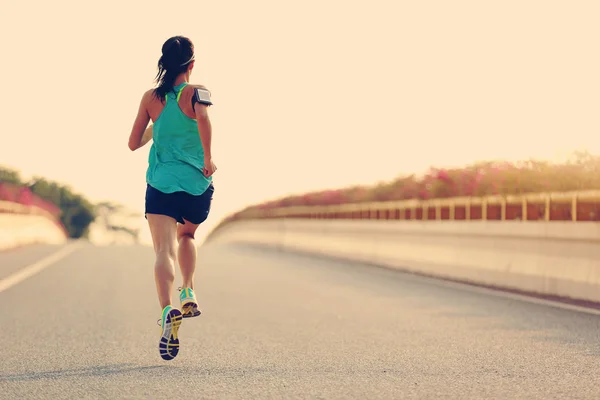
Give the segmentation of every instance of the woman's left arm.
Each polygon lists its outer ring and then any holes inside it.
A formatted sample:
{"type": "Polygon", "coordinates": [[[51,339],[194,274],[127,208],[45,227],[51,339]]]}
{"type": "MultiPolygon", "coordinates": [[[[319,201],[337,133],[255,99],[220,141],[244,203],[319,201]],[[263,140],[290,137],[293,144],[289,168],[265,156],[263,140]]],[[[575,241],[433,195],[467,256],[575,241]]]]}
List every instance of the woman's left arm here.
{"type": "Polygon", "coordinates": [[[151,127],[147,129],[150,118],[146,107],[151,91],[147,91],[142,97],[136,118],[133,125],[129,138],[128,146],[131,151],[135,151],[147,143],[152,136],[152,129],[151,127]],[[150,135],[148,136],[147,130],[150,130],[150,135]]]}

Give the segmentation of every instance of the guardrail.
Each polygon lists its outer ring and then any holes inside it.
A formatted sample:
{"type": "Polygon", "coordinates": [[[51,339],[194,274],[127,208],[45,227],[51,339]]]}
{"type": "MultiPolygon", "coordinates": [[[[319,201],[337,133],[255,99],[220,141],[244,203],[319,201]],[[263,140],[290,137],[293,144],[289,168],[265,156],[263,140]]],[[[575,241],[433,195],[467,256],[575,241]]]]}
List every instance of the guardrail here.
{"type": "Polygon", "coordinates": [[[600,221],[600,190],[550,193],[534,193],[519,195],[475,197],[462,197],[421,200],[416,199],[397,201],[355,203],[323,206],[295,206],[276,208],[255,208],[240,212],[223,220],[214,230],[227,223],[237,220],[277,218],[332,219],[416,220],[427,221],[491,220],[502,221],[514,220],[527,221],[557,221],[590,222],[600,221]]]}
{"type": "Polygon", "coordinates": [[[30,205],[26,205],[19,203],[8,201],[0,201],[0,212],[4,213],[25,214],[46,216],[47,217],[54,220],[55,216],[51,213],[41,208],[34,206],[30,205]]]}
{"type": "Polygon", "coordinates": [[[232,245],[245,245],[265,247],[278,252],[300,253],[387,267],[427,276],[542,295],[600,304],[600,271],[598,263],[600,236],[600,225],[592,223],[530,221],[532,222],[508,221],[471,222],[462,221],[421,222],[373,220],[314,220],[290,218],[250,220],[227,224],[206,238],[205,243],[232,245]]]}
{"type": "Polygon", "coordinates": [[[4,201],[0,200],[0,213],[16,214],[29,215],[35,215],[42,216],[52,221],[68,236],[68,232],[62,223],[58,220],[54,214],[42,208],[32,205],[27,205],[10,201],[4,201]]]}

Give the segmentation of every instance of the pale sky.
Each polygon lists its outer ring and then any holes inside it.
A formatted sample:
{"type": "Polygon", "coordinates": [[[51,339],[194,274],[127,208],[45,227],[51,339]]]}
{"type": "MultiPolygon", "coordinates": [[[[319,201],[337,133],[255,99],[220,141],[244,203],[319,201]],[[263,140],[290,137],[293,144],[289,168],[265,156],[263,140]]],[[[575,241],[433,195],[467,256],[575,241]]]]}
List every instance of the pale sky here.
{"type": "Polygon", "coordinates": [[[430,166],[461,166],[477,160],[539,158],[551,159],[581,148],[600,155],[599,125],[600,93],[600,2],[596,1],[327,1],[189,1],[180,6],[162,1],[0,1],[1,88],[0,164],[68,184],[92,200],[114,200],[143,212],[148,147],[131,154],[126,144],[142,93],[152,87],[162,43],[171,36],[185,34],[195,43],[197,60],[192,82],[206,85],[212,92],[213,155],[217,167],[213,212],[198,236],[203,236],[223,217],[245,206],[293,193],[389,180],[403,173],[422,172],[430,166]]]}

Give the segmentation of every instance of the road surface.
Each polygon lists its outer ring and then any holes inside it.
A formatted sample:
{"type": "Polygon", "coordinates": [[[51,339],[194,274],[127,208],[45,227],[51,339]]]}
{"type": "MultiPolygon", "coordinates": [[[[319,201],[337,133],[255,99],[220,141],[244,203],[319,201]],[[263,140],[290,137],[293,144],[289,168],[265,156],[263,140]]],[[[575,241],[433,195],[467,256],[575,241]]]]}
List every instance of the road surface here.
{"type": "MultiPolygon", "coordinates": [[[[385,269],[251,248],[210,245],[200,249],[197,287],[203,315],[193,320],[185,320],[180,332],[181,350],[175,361],[163,361],[158,354],[159,314],[152,271],[153,251],[143,246],[101,247],[83,244],[64,258],[0,292],[0,339],[4,346],[0,362],[0,399],[365,399],[600,399],[600,316],[492,294],[385,269]]],[[[0,253],[0,282],[60,249],[54,246],[39,246],[0,253]]]]}

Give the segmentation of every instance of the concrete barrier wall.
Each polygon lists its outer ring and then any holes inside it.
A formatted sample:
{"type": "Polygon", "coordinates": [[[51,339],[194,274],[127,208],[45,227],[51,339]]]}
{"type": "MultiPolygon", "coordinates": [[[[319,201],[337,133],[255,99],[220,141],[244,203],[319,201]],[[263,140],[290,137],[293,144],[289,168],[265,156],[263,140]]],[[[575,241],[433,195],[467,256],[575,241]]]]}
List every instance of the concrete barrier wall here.
{"type": "Polygon", "coordinates": [[[376,221],[282,219],[237,221],[227,224],[211,234],[205,242],[261,244],[283,250],[299,251],[370,263],[437,277],[546,295],[600,303],[600,223],[493,221],[376,221]]]}
{"type": "Polygon", "coordinates": [[[66,242],[67,239],[65,234],[59,226],[45,215],[16,214],[10,213],[0,213],[0,251],[10,249],[16,247],[38,243],[58,244],[66,242]]]}

